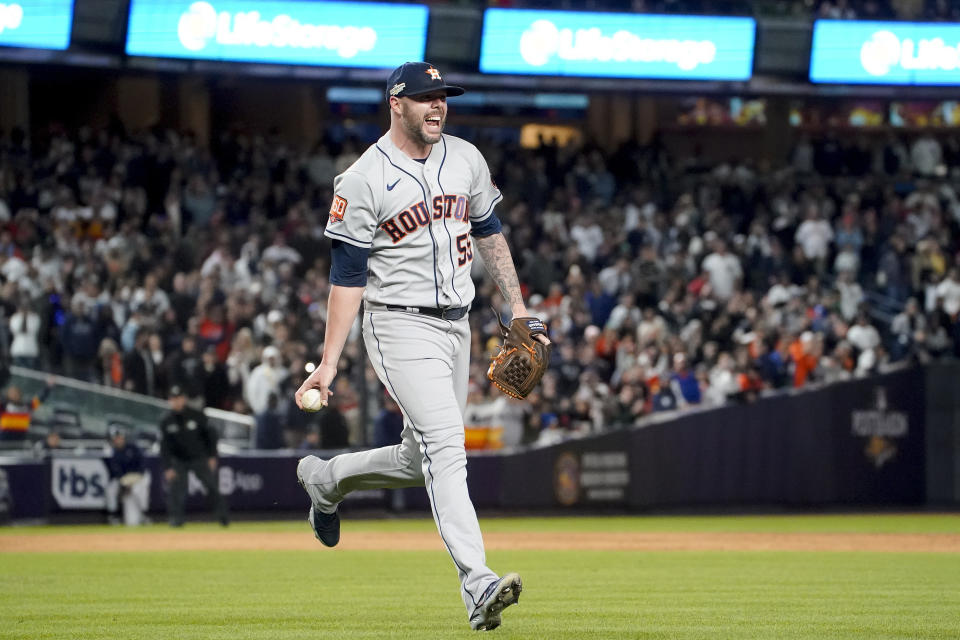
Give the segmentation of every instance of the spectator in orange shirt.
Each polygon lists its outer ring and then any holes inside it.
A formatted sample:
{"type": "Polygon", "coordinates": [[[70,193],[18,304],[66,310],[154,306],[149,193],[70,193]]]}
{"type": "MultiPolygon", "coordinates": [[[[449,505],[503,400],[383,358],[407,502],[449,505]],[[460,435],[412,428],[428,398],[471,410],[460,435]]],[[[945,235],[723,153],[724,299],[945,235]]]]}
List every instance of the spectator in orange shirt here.
{"type": "Polygon", "coordinates": [[[14,441],[26,439],[33,413],[46,399],[54,385],[53,377],[47,379],[47,384],[43,391],[38,396],[34,396],[30,401],[24,401],[21,389],[13,384],[6,389],[5,399],[0,405],[0,440],[14,441]]]}
{"type": "Polygon", "coordinates": [[[794,364],[794,387],[801,387],[805,385],[810,375],[816,369],[822,349],[822,344],[812,332],[806,330],[790,345],[790,354],[794,364]]]}

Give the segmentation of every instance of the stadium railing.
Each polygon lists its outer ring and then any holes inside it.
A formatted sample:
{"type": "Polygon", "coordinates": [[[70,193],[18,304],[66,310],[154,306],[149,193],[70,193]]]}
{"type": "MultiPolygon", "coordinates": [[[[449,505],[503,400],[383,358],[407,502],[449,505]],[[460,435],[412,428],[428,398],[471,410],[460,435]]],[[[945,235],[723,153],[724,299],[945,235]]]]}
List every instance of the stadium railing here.
{"type": "MultiPolygon", "coordinates": [[[[42,440],[52,431],[57,431],[66,446],[82,446],[89,441],[103,442],[111,427],[118,426],[124,429],[132,439],[148,448],[155,448],[159,443],[160,436],[158,423],[168,408],[167,402],[157,398],[62,376],[52,376],[48,373],[12,365],[8,385],[18,385],[26,399],[40,395],[50,378],[55,384],[45,400],[33,413],[27,446],[42,440]]],[[[221,450],[247,449],[253,446],[255,421],[252,416],[206,407],[203,412],[219,433],[221,450]]]]}

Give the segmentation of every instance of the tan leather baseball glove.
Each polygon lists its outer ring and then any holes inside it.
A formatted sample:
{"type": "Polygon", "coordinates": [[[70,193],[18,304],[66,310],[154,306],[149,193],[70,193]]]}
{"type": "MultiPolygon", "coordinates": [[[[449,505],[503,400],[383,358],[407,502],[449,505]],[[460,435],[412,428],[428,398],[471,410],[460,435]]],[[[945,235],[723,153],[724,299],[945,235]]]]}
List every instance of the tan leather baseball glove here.
{"type": "Polygon", "coordinates": [[[542,321],[534,317],[524,317],[514,318],[508,327],[497,317],[504,341],[498,353],[493,356],[487,373],[488,377],[496,387],[509,396],[519,399],[525,398],[540,381],[548,367],[551,345],[545,345],[536,339],[536,335],[547,335],[546,327],[542,321]]]}

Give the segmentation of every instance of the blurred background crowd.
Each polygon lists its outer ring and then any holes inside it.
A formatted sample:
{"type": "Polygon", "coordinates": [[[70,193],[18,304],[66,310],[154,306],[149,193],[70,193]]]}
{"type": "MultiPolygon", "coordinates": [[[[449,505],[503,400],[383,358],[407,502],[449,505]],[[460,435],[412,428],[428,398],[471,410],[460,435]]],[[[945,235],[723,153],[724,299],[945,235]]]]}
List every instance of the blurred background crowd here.
{"type": "MultiPolygon", "coordinates": [[[[531,311],[547,321],[555,346],[550,372],[528,403],[512,403],[490,389],[484,372],[498,334],[493,308],[507,310],[477,260],[473,268],[479,287],[470,317],[474,332],[469,422],[492,410],[507,424],[504,443],[556,441],[568,435],[633,423],[655,411],[750,400],[765,392],[875,373],[891,363],[960,356],[960,276],[957,247],[960,230],[960,137],[917,134],[842,138],[829,134],[799,138],[786,164],[775,166],[747,161],[707,162],[695,154],[678,158],[658,142],[623,145],[612,154],[590,146],[543,144],[532,150],[476,139],[504,196],[499,212],[531,311]]],[[[295,410],[291,396],[321,352],[328,290],[329,246],[322,236],[334,178],[372,141],[328,137],[310,148],[293,148],[271,133],[221,131],[207,150],[188,133],[159,129],[128,133],[118,124],[100,130],[50,128],[33,140],[17,129],[0,136],[0,310],[4,315],[0,345],[4,361],[163,398],[174,381],[198,404],[256,415],[260,447],[369,445],[388,438],[399,414],[379,391],[362,394],[360,380],[378,386],[355,335],[344,354],[333,405],[319,418],[295,410]],[[370,429],[360,415],[378,416],[370,429]]]]}
{"type": "Polygon", "coordinates": [[[960,17],[960,6],[950,0],[689,0],[565,0],[559,2],[543,0],[494,0],[490,2],[474,0],[452,0],[449,4],[492,6],[508,8],[529,8],[575,10],[614,10],[640,13],[727,15],[808,16],[829,19],[849,19],[957,21],[960,17]]]}

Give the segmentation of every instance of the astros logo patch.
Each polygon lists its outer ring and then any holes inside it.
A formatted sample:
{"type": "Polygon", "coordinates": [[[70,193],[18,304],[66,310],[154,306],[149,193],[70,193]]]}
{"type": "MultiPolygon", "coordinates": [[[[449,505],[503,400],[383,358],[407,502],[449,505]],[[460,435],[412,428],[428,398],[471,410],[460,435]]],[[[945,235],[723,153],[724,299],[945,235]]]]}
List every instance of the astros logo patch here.
{"type": "Polygon", "coordinates": [[[334,196],[334,197],[329,214],[329,222],[339,222],[343,220],[343,216],[348,203],[347,200],[340,196],[334,196]]]}
{"type": "Polygon", "coordinates": [[[441,75],[437,69],[430,67],[425,72],[434,80],[442,80],[441,75]]]}

